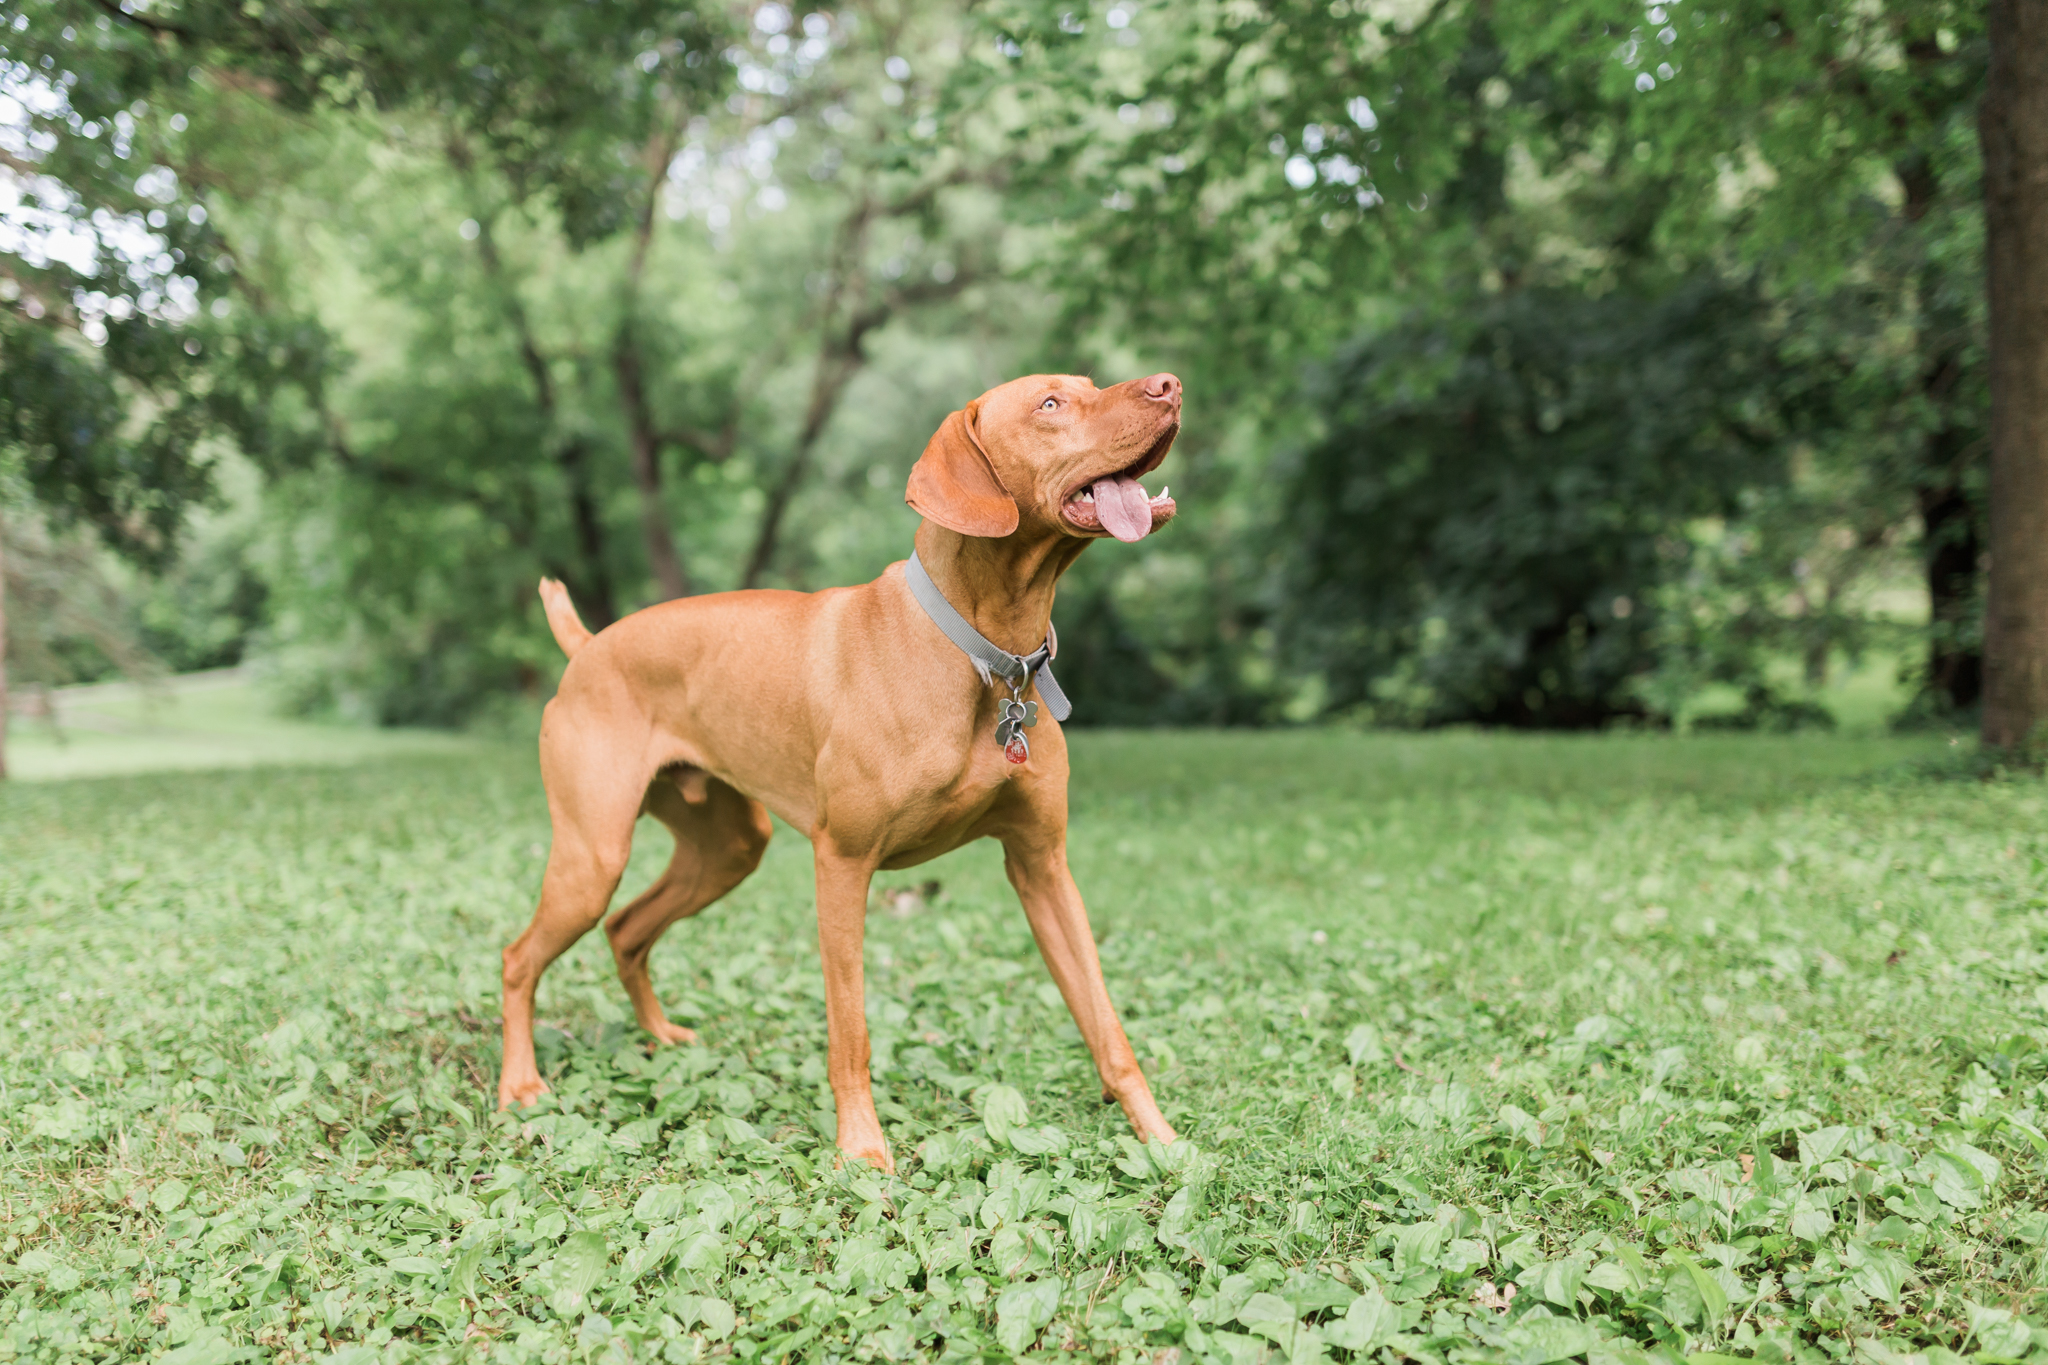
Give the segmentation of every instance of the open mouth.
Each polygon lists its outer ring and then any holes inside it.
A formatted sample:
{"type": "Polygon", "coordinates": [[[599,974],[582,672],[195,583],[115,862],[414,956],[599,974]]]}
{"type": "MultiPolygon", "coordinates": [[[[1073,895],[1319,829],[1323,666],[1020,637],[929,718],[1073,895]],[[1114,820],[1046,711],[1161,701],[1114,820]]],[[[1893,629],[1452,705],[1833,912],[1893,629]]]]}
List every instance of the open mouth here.
{"type": "Polygon", "coordinates": [[[1178,422],[1168,424],[1144,455],[1121,470],[1097,477],[1071,491],[1063,503],[1061,512],[1069,524],[1080,530],[1106,532],[1127,543],[1138,541],[1176,514],[1176,506],[1164,485],[1158,495],[1148,495],[1139,479],[1162,462],[1178,431],[1178,422]]]}

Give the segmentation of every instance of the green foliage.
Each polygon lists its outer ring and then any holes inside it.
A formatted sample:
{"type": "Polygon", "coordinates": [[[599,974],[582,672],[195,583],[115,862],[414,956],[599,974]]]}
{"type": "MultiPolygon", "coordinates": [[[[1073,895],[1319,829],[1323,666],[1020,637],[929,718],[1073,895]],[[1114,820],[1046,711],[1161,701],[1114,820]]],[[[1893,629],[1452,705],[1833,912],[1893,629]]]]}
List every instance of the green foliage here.
{"type": "Polygon", "coordinates": [[[109,553],[83,532],[52,534],[45,521],[17,516],[4,523],[6,614],[5,640],[9,682],[22,689],[95,681],[111,673],[144,677],[159,670],[157,661],[140,640],[131,609],[132,600],[109,553]]]}
{"type": "MultiPolygon", "coordinates": [[[[1062,267],[1074,327],[1125,327],[1164,347],[1198,394],[1259,425],[1262,445],[1306,448],[1315,467],[1352,436],[1303,421],[1295,373],[1339,355],[1391,355],[1439,334],[1455,349],[1511,317],[1547,310],[1568,355],[1574,318],[1616,340],[1684,288],[1748,302],[1718,319],[1747,361],[1725,366],[1713,345],[1665,351],[1666,373],[1628,414],[1659,423],[1648,394],[1710,393],[1755,404],[1748,469],[1631,464],[1648,432],[1583,431],[1606,448],[1576,469],[1610,475],[1619,516],[1560,526],[1546,505],[1503,513],[1503,486],[1483,476],[1517,448],[1486,421],[1382,452],[1437,466],[1433,507],[1382,498],[1343,525],[1352,544],[1296,535],[1303,498],[1271,499],[1272,462],[1250,457],[1220,496],[1257,510],[1271,563],[1229,576],[1214,607],[1234,631],[1241,675],[1272,657],[1260,629],[1288,611],[1271,570],[1337,618],[1306,660],[1337,665],[1316,683],[1340,705],[1376,692],[1388,713],[1574,724],[1642,709],[1669,715],[1673,698],[1712,679],[1794,706],[1772,663],[1789,655],[1824,673],[1830,651],[1858,652],[1896,629],[1871,602],[1872,583],[1918,571],[1933,603],[1928,685],[1946,708],[1974,697],[1983,420],[1981,257],[1973,112],[1983,66],[1981,14],[1953,3],[1906,0],[1845,14],[1828,5],[1650,6],[1630,17],[1596,6],[1472,9],[1275,2],[1078,10],[1064,4],[1012,3],[992,13],[994,80],[1017,85],[1019,178],[1070,225],[1062,267]],[[1587,658],[1565,640],[1591,584],[1506,581],[1461,595],[1443,589],[1444,552],[1405,554],[1440,529],[1517,519],[1555,533],[1547,552],[1646,610],[1587,658]],[[1718,528],[1687,523],[1708,487],[1725,514],[1718,528]],[[1572,699],[1542,715],[1526,702],[1536,690],[1572,699]],[[1653,529],[1681,555],[1643,554],[1653,529]]],[[[1393,367],[1417,374],[1411,406],[1443,380],[1420,355],[1393,367]]],[[[1211,556],[1233,557],[1241,519],[1205,532],[1211,556]]],[[[1344,481],[1326,467],[1311,491],[1326,498],[1344,481]]],[[[1461,562],[1478,577],[1482,535],[1461,562]]]]}
{"type": "Polygon", "coordinates": [[[77,347],[44,329],[15,322],[0,339],[0,441],[21,457],[26,483],[39,502],[61,518],[86,520],[121,548],[158,562],[167,555],[188,503],[208,491],[205,469],[194,453],[189,432],[159,431],[142,444],[121,440],[120,430],[126,415],[115,386],[116,368],[101,368],[77,347]]]}
{"type": "Polygon", "coordinates": [[[1561,5],[1512,12],[1278,1],[1149,7],[1124,2],[1101,14],[1026,0],[995,12],[997,77],[1020,87],[1019,146],[1084,223],[1081,241],[1107,268],[1081,274],[1088,304],[1123,304],[1241,382],[1259,379],[1378,319],[1386,294],[1428,297],[1447,283],[1612,283],[1681,264],[1752,259],[1833,286],[1859,264],[1871,245],[1873,207],[1890,194],[1919,194],[1912,223],[1933,203],[1967,202],[1975,164],[1954,136],[1982,85],[1982,15],[1951,0],[1905,0],[1841,15],[1825,3],[1650,7],[1633,23],[1600,6],[1561,5]]]}
{"type": "Polygon", "coordinates": [[[1597,298],[1526,289],[1471,309],[1454,333],[1433,317],[1383,334],[1335,363],[1324,381],[1326,435],[1305,454],[1284,495],[1298,578],[1282,616],[1339,705],[1370,703],[1389,718],[1577,728],[1649,713],[1636,688],[1657,663],[1656,584],[1685,576],[1690,566],[1674,527],[1736,512],[1742,492],[1768,487],[1782,466],[1773,456],[1784,426],[1775,357],[1754,326],[1755,298],[1708,279],[1654,299],[1621,292],[1597,298]]]}
{"type": "MultiPolygon", "coordinates": [[[[246,85],[288,110],[305,111],[328,105],[391,109],[426,107],[448,116],[462,134],[475,137],[506,172],[518,196],[547,196],[578,245],[614,234],[629,225],[641,196],[640,175],[614,155],[619,144],[643,141],[675,102],[721,87],[726,79],[715,51],[732,36],[721,18],[639,0],[565,6],[508,6],[464,0],[396,9],[358,0],[329,0],[286,10],[208,0],[116,12],[84,0],[30,1],[8,7],[21,15],[22,55],[31,61],[50,53],[73,75],[71,102],[85,120],[109,120],[136,98],[176,100],[206,72],[225,85],[246,85]]],[[[49,168],[62,179],[92,152],[52,161],[49,168]]]]}
{"type": "Polygon", "coordinates": [[[115,676],[156,680],[166,674],[240,664],[269,621],[269,587],[252,560],[261,515],[259,473],[239,459],[223,458],[209,468],[209,505],[185,511],[176,560],[154,572],[127,562],[84,527],[52,528],[63,520],[16,511],[0,527],[5,542],[7,674],[18,700],[32,689],[102,681],[115,676]]]}
{"type": "MultiPolygon", "coordinates": [[[[2048,902],[2039,782],[1928,783],[1897,768],[1923,741],[1379,737],[1328,732],[1077,736],[1073,862],[1094,904],[1110,984],[1183,1144],[1144,1149],[1098,1100],[1092,1070],[987,846],[946,859],[935,904],[870,920],[867,976],[879,1110],[900,1156],[900,1179],[834,1168],[806,849],[787,833],[734,899],[671,934],[655,970],[670,1010],[705,1032],[706,1046],[647,1053],[594,938],[564,957],[544,988],[541,1058],[557,1097],[531,1114],[494,1118],[496,947],[525,920],[547,830],[529,759],[507,755],[12,787],[0,795],[8,1085],[0,1106],[0,1338],[19,1360],[273,1355],[513,1360],[616,1350],[635,1359],[986,1356],[1068,1347],[1085,1359],[1180,1348],[1184,1360],[1364,1358],[1643,1362],[1702,1352],[1817,1365],[1848,1349],[2019,1361],[2041,1355],[2025,1295],[2041,1274],[2045,969],[2036,948],[2048,902]]],[[[626,879],[629,895],[666,857],[651,838],[626,879]]]]}
{"type": "Polygon", "coordinates": [[[160,180],[203,187],[207,230],[234,244],[236,297],[213,305],[296,342],[301,363],[269,375],[270,412],[318,449],[304,460],[255,459],[274,474],[268,526],[242,564],[266,589],[265,650],[304,704],[406,722],[458,723],[506,694],[535,689],[556,666],[531,591],[541,574],[561,578],[596,627],[647,602],[703,588],[866,577],[902,551],[902,479],[939,415],[1003,376],[1013,331],[1043,309],[1002,289],[1010,237],[986,189],[997,173],[968,137],[936,139],[930,83],[953,57],[958,18],[942,11],[784,15],[730,31],[723,16],[628,4],[531,7],[502,17],[466,3],[413,11],[334,3],[300,14],[196,3],[97,21],[69,6],[30,26],[44,56],[91,79],[116,64],[159,124],[175,110],[160,180]]]}
{"type": "Polygon", "coordinates": [[[222,638],[256,639],[307,706],[442,724],[545,684],[552,668],[530,586],[559,576],[594,624],[682,591],[860,581],[904,551],[901,479],[940,414],[1023,369],[1089,370],[1108,380],[1171,366],[1189,382],[1189,426],[1168,473],[1185,509],[1171,535],[1077,573],[1061,616],[1088,720],[1253,723],[1366,704],[1385,718],[1559,724],[1680,715],[1705,686],[1733,689],[1754,724],[1796,721],[1836,660],[1925,646],[1923,714],[1942,721],[1977,690],[1984,383],[1974,109],[1985,59],[1981,15],[1951,0],[1605,8],[1577,3],[1516,10],[1284,0],[1156,6],[1015,0],[965,11],[915,0],[802,13],[780,5],[701,13],[641,3],[250,6],[200,0],[123,10],[87,0],[28,0],[0,9],[10,81],[35,94],[10,142],[31,214],[54,214],[98,256],[14,254],[0,337],[0,436],[45,503],[160,565],[231,441],[274,480],[266,530],[197,597],[263,606],[260,632],[234,610],[179,625],[178,659],[224,658],[222,638]],[[1587,417],[1546,433],[1539,390],[1576,393],[1587,417]],[[1399,482],[1343,505],[1365,464],[1399,482]]]}
{"type": "Polygon", "coordinates": [[[154,569],[171,561],[185,516],[212,500],[219,442],[230,442],[259,464],[276,470],[305,460],[312,441],[275,397],[279,387],[318,388],[330,363],[323,335],[284,313],[259,318],[232,310],[226,296],[239,280],[236,262],[188,172],[185,112],[150,106],[163,87],[198,83],[132,20],[115,24],[100,7],[57,3],[0,7],[0,52],[12,111],[7,166],[14,185],[0,342],[0,473],[17,477],[43,514],[90,527],[124,555],[154,569]]]}

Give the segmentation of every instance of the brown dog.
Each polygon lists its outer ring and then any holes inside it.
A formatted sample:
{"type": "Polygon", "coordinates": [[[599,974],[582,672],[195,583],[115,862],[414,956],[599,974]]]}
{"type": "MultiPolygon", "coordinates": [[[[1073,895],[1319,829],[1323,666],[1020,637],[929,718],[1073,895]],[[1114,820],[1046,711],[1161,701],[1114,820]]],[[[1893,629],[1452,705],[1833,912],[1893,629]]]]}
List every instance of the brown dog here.
{"type": "MultiPolygon", "coordinates": [[[[545,967],[603,916],[625,867],[637,816],[651,813],[674,834],[675,854],[661,878],[606,923],[618,971],[642,1026],[664,1042],[694,1041],[694,1032],[668,1022],[649,979],[648,955],[665,928],[720,898],[756,868],[770,835],[769,810],[811,838],[840,1152],[887,1170],[894,1166],[871,1099],[862,952],[870,879],[877,870],[909,867],[982,837],[995,837],[1040,949],[1097,1065],[1105,1098],[1119,1101],[1141,1140],[1173,1141],[1106,991],[1085,908],[1066,861],[1068,754],[1057,722],[1040,721],[1026,762],[1012,762],[994,737],[1006,688],[992,687],[911,595],[901,561],[870,584],[815,593],[744,591],[663,602],[591,636],[556,582],[540,585],[552,631],[572,660],[543,720],[539,747],[554,836],[535,919],[503,955],[504,1050],[499,1106],[531,1102],[546,1090],[533,1058],[532,1023],[536,987],[545,967]]],[[[923,517],[916,556],[954,608],[1000,648],[1026,655],[1046,642],[1057,579],[1094,538],[1109,533],[1134,541],[1175,514],[1165,494],[1148,499],[1136,479],[1160,464],[1179,428],[1181,385],[1169,374],[1100,389],[1081,376],[1032,376],[998,387],[947,418],[911,473],[906,499],[923,517]]]]}

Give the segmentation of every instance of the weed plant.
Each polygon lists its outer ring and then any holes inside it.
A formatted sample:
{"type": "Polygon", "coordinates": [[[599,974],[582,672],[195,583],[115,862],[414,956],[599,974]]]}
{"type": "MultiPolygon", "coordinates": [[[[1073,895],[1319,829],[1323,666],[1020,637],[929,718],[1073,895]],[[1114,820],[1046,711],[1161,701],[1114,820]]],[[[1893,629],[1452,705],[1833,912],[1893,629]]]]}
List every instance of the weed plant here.
{"type": "MultiPolygon", "coordinates": [[[[705,1045],[649,1052],[593,933],[542,984],[541,1060],[556,1094],[532,1112],[494,1115],[498,951],[528,917],[546,849],[545,808],[531,759],[513,753],[9,786],[0,793],[0,1359],[338,1362],[1044,1359],[1645,1363],[1689,1354],[1788,1362],[2048,1359],[2039,1319],[2048,997],[2048,801],[2038,780],[1954,781],[1927,776],[1928,740],[1077,733],[1071,860],[1091,905],[1108,980],[1181,1144],[1140,1147],[1099,1087],[987,844],[882,882],[866,946],[875,1089],[899,1173],[836,1168],[806,843],[783,829],[758,875],[657,950],[656,987],[705,1045]]],[[[665,839],[644,825],[626,896],[666,859],[665,839]]]]}

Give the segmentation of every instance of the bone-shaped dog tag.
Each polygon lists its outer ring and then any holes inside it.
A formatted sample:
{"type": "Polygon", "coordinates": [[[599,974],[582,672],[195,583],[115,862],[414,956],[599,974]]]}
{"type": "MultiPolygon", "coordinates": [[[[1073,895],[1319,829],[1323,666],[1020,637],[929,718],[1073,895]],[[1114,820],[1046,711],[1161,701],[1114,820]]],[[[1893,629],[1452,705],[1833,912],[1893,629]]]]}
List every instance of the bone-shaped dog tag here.
{"type": "Polygon", "coordinates": [[[1037,703],[1023,703],[1015,699],[999,702],[996,738],[1009,762],[1021,764],[1029,759],[1029,742],[1023,734],[1023,729],[1036,724],[1037,703]]]}

